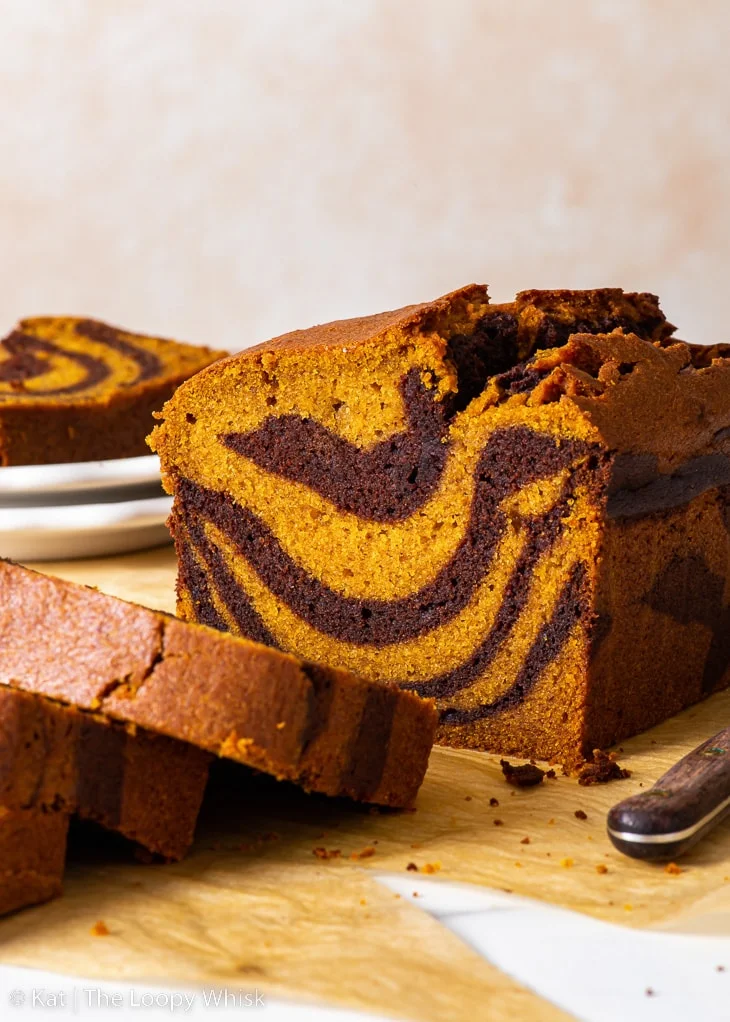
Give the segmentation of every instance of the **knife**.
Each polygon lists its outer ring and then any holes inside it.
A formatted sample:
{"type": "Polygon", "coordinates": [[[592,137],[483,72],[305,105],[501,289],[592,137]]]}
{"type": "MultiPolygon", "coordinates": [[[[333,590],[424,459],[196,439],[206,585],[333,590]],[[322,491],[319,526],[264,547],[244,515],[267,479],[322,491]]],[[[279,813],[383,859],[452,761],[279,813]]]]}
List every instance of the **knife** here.
{"type": "Polygon", "coordinates": [[[672,860],[685,853],[730,813],[730,726],[707,740],[669,769],[652,788],[623,800],[609,811],[607,819],[608,836],[617,849],[630,857],[653,861],[672,860]]]}

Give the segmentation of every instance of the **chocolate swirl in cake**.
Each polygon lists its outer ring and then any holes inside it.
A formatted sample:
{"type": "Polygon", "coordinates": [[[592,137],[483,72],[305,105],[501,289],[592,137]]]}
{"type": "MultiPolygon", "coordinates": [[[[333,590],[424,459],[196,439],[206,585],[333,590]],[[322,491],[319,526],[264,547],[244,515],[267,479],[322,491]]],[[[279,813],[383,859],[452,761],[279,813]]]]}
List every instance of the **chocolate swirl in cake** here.
{"type": "Polygon", "coordinates": [[[160,374],[163,368],[161,360],[155,354],[136,345],[123,337],[122,332],[116,328],[102,322],[87,319],[76,323],[75,328],[76,333],[103,344],[117,351],[137,364],[139,371],[137,378],[131,382],[136,383],[154,378],[160,374]]]}
{"type": "MultiPolygon", "coordinates": [[[[0,399],[20,392],[29,397],[54,397],[80,394],[112,377],[112,367],[102,357],[75,349],[21,330],[16,330],[1,341],[0,346],[11,356],[0,362],[0,382],[12,384],[9,395],[0,393],[0,399]],[[84,373],[78,380],[63,386],[25,389],[24,385],[31,380],[41,380],[43,376],[53,371],[55,359],[66,359],[78,366],[84,373]]],[[[126,387],[155,378],[163,372],[163,365],[158,356],[126,339],[118,329],[92,320],[82,320],[74,324],[75,333],[113,350],[133,362],[138,370],[133,380],[121,382],[119,386],[126,387]]]]}
{"type": "Polygon", "coordinates": [[[262,468],[288,480],[305,484],[340,508],[372,521],[389,522],[406,519],[425,503],[437,488],[446,462],[449,447],[443,442],[446,432],[444,405],[434,399],[423,383],[418,369],[413,369],[403,379],[400,388],[408,425],[407,429],[365,451],[338,436],[313,419],[292,415],[268,416],[257,430],[246,433],[227,433],[219,438],[226,447],[248,458],[262,468]]]}
{"type": "MultiPolygon", "coordinates": [[[[205,624],[219,618],[211,593],[213,589],[240,633],[273,645],[277,641],[228,567],[222,552],[206,537],[204,522],[212,523],[252,568],[275,597],[311,627],[342,642],[379,648],[422,636],[449,621],[466,607],[478,586],[485,580],[508,522],[503,502],[530,484],[571,468],[557,500],[549,510],[521,520],[523,543],[504,589],[502,602],[492,626],[470,656],[454,669],[419,682],[401,681],[398,685],[441,700],[451,698],[483,676],[525,608],[536,566],[560,536],[573,503],[576,487],[587,471],[596,472],[598,461],[588,444],[576,441],[557,442],[553,437],[518,426],[491,434],[478,461],[468,528],[455,554],[429,585],[406,598],[387,601],[348,598],[329,589],[288,556],[274,534],[256,514],[224,495],[185,478],[177,481],[178,502],[184,527],[177,538],[182,563],[181,582],[205,624]]],[[[538,634],[514,683],[494,702],[468,711],[449,710],[451,724],[491,715],[523,700],[549,662],[556,657],[584,609],[580,595],[584,587],[585,565],[574,565],[551,617],[538,634]]],[[[331,475],[349,496],[348,479],[335,464],[331,475]]],[[[328,491],[338,506],[346,497],[332,484],[328,491]]]]}
{"type": "Polygon", "coordinates": [[[63,387],[36,389],[31,392],[35,396],[67,395],[81,392],[106,379],[110,374],[110,368],[102,360],[88,354],[63,348],[49,341],[15,330],[2,342],[2,346],[11,353],[11,358],[0,363],[0,381],[22,384],[31,379],[39,378],[49,372],[50,365],[48,360],[55,356],[62,356],[74,362],[84,370],[84,376],[76,382],[63,387]],[[42,353],[46,358],[37,358],[42,353]]]}
{"type": "MultiPolygon", "coordinates": [[[[406,598],[386,601],[348,598],[333,591],[295,562],[282,547],[272,530],[253,512],[225,495],[180,478],[178,488],[189,531],[196,527],[192,514],[215,525],[228,537],[274,595],[311,626],[339,640],[359,644],[382,646],[423,635],[461,612],[488,571],[498,543],[508,523],[500,504],[530,483],[549,478],[589,454],[588,445],[568,440],[559,446],[552,437],[521,427],[494,432],[485,446],[475,474],[476,484],[466,533],[452,558],[429,584],[406,598]]],[[[568,486],[555,508],[545,514],[525,519],[526,546],[518,571],[530,571],[540,554],[558,536],[569,509],[570,490],[568,486]]],[[[338,506],[349,500],[352,485],[337,462],[331,465],[330,494],[338,506]]],[[[211,550],[204,554],[214,577],[220,578],[226,590],[231,588],[226,574],[211,563],[211,550]]]]}

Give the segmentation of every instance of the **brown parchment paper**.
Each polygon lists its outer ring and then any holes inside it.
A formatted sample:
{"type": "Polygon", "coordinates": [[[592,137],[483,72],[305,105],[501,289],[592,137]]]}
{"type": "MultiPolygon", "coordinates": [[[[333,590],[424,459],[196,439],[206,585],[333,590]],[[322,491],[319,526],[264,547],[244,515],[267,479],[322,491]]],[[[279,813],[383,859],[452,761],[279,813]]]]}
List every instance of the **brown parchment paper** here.
{"type": "MultiPolygon", "coordinates": [[[[483,885],[546,901],[616,923],[702,933],[730,934],[730,825],[722,825],[680,863],[680,874],[625,858],[612,849],[605,834],[605,815],[611,804],[651,783],[671,764],[730,720],[730,693],[722,693],[623,745],[619,761],[633,771],[629,780],[587,788],[562,775],[533,789],[513,789],[504,782],[497,756],[436,748],[414,812],[383,812],[311,795],[223,763],[213,777],[194,850],[185,862],[170,866],[142,866],[123,861],[71,861],[63,900],[0,921],[0,960],[89,976],[256,985],[276,993],[321,999],[398,1016],[431,1019],[452,1018],[489,998],[490,1018],[549,1019],[560,1014],[504,976],[405,898],[398,898],[367,877],[373,870],[483,885]],[[111,928],[110,937],[92,937],[88,930],[99,917],[111,928]],[[325,849],[331,857],[320,859],[313,849],[325,849]]],[[[174,554],[169,548],[116,558],[38,565],[41,569],[160,609],[174,610],[174,554]]]]}

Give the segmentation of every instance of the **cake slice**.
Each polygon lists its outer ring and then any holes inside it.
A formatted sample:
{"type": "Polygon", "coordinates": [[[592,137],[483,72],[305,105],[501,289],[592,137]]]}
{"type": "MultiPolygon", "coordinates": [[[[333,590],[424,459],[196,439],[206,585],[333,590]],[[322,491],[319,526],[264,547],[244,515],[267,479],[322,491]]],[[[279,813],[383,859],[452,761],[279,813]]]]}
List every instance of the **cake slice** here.
{"type": "Polygon", "coordinates": [[[0,343],[0,465],[41,464],[120,458],[148,454],[144,440],[152,425],[152,414],[170,397],[178,385],[202,368],[227,353],[131,333],[94,320],[68,317],[40,317],[22,320],[0,343]]]}
{"type": "Polygon", "coordinates": [[[437,723],[433,702],[386,684],[360,679],[349,672],[321,667],[205,626],[191,624],[0,559],[0,682],[157,732],[297,783],[309,790],[394,806],[410,806],[424,777],[437,723]]]}
{"type": "Polygon", "coordinates": [[[213,365],[182,386],[165,407],[151,438],[175,501],[171,521],[179,558],[178,614],[437,699],[440,743],[573,762],[669,716],[729,683],[730,467],[730,346],[705,349],[675,341],[655,297],[618,290],[523,292],[512,303],[490,306],[484,286],[471,285],[431,303],[290,333],[213,365]]]}
{"type": "Polygon", "coordinates": [[[195,748],[155,734],[113,723],[99,714],[88,713],[4,685],[0,687],[0,914],[53,898],[61,892],[68,822],[72,814],[99,824],[168,859],[181,859],[191,843],[207,779],[210,756],[195,748]]]}

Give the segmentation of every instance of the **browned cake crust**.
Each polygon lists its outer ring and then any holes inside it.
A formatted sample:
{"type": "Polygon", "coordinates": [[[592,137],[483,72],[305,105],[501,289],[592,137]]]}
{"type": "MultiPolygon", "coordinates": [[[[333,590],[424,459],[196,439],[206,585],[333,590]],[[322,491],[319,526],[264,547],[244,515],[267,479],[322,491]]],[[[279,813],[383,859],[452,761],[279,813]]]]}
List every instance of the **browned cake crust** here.
{"type": "Polygon", "coordinates": [[[411,805],[424,776],[437,723],[434,704],[390,685],[364,681],[345,671],[323,668],[253,643],[106,596],[94,590],[42,575],[8,561],[0,561],[0,682],[37,693],[156,731],[297,783],[310,790],[395,806],[411,805]]]}
{"type": "Polygon", "coordinates": [[[178,553],[178,613],[323,663],[346,667],[371,680],[387,680],[436,699],[441,714],[438,739],[444,743],[575,762],[594,749],[642,729],[730,682],[730,541],[727,508],[730,485],[730,346],[707,350],[675,341],[654,295],[617,290],[522,292],[513,302],[491,307],[483,286],[470,285],[431,303],[287,334],[208,368],[180,388],[164,409],[150,442],[161,458],[166,487],[176,495],[171,521],[178,553]]]}
{"type": "Polygon", "coordinates": [[[18,689],[0,685],[0,913],[45,900],[60,893],[68,818],[73,814],[98,823],[169,859],[181,859],[191,843],[207,779],[210,756],[189,745],[113,722],[99,714],[82,711],[18,689]]]}
{"type": "Polygon", "coordinates": [[[169,398],[180,383],[227,353],[133,333],[94,320],[68,317],[40,317],[22,320],[0,343],[0,465],[72,462],[146,455],[145,437],[152,425],[152,414],[169,398]]]}

